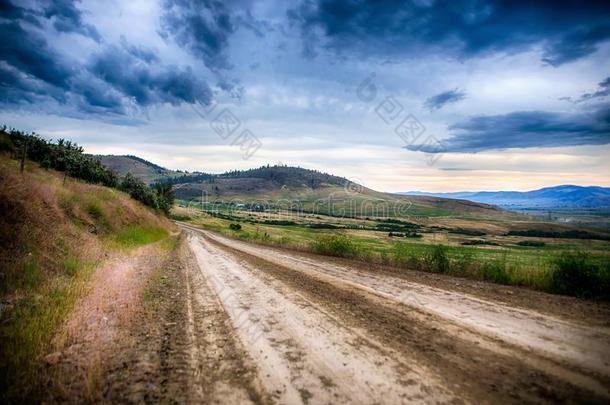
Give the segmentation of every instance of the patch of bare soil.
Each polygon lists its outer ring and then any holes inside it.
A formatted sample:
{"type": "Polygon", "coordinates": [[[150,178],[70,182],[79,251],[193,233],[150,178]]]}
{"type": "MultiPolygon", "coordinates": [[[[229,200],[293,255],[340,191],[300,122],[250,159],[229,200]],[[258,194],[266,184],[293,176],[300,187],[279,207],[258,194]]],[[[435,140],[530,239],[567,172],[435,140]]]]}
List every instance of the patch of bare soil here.
{"type": "Polygon", "coordinates": [[[141,292],[152,271],[162,265],[168,255],[157,245],[149,245],[128,253],[122,253],[110,258],[94,273],[90,282],[90,292],[79,302],[75,305],[75,309],[54,341],[57,351],[48,355],[45,359],[48,365],[48,375],[45,399],[49,402],[88,402],[101,400],[105,394],[104,380],[112,365],[122,362],[137,343],[138,337],[132,333],[134,327],[142,317],[141,292]]]}
{"type": "Polygon", "coordinates": [[[58,351],[49,356],[49,379],[44,402],[53,403],[248,403],[267,403],[268,399],[257,383],[255,369],[238,342],[226,314],[213,292],[209,289],[182,238],[171,254],[157,246],[142,247],[133,255],[113,259],[95,273],[91,293],[80,303],[66,326],[65,337],[58,351]]]}

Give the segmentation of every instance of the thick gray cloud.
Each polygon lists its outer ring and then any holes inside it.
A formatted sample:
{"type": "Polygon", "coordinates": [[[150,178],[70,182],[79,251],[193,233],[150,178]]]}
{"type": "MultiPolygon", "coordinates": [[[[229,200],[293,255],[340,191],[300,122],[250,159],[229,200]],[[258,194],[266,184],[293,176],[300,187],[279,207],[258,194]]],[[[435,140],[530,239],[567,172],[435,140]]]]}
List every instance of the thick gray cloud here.
{"type": "Polygon", "coordinates": [[[435,95],[427,99],[424,104],[426,108],[430,110],[434,110],[439,109],[443,107],[448,104],[455,103],[462,100],[466,97],[466,93],[462,90],[457,89],[453,89],[435,95]]]}
{"type": "Polygon", "coordinates": [[[546,63],[556,66],[581,58],[596,51],[599,44],[610,39],[610,4],[606,1],[530,1],[486,0],[426,1],[414,0],[410,1],[394,0],[380,2],[372,0],[355,1],[335,0],[305,0],[289,13],[291,19],[301,27],[306,53],[313,54],[317,48],[327,48],[341,54],[357,53],[357,57],[368,56],[413,58],[422,54],[440,52],[460,58],[468,58],[487,53],[499,51],[519,51],[541,43],[544,47],[543,59],[546,63]]]}
{"type": "Polygon", "coordinates": [[[226,52],[229,37],[235,30],[233,19],[228,8],[221,1],[211,0],[165,0],[163,3],[162,34],[173,37],[180,46],[187,48],[194,56],[199,58],[209,67],[215,69],[229,68],[226,52]]]}
{"type": "Polygon", "coordinates": [[[182,70],[174,66],[159,66],[150,59],[150,52],[137,48],[127,48],[119,46],[110,46],[94,56],[89,67],[90,72],[141,106],[148,106],[161,103],[170,103],[174,105],[178,105],[183,102],[192,104],[196,102],[208,104],[211,98],[211,91],[207,85],[195,78],[191,70],[187,69],[182,70]]]}
{"type": "Polygon", "coordinates": [[[25,30],[19,20],[0,22],[0,36],[2,40],[0,47],[0,60],[24,73],[51,85],[64,89],[69,89],[69,79],[74,73],[74,68],[49,46],[42,33],[35,30],[25,30]]]}
{"type": "Polygon", "coordinates": [[[46,37],[45,24],[49,23],[57,32],[71,32],[85,36],[100,43],[101,39],[95,27],[83,22],[82,15],[73,2],[61,1],[42,2],[42,8],[25,8],[10,2],[2,2],[0,9],[0,37],[4,38],[0,46],[0,103],[9,108],[19,108],[26,105],[53,101],[65,106],[68,110],[65,115],[73,116],[76,112],[99,115],[126,115],[132,106],[145,107],[158,104],[209,103],[212,93],[207,84],[195,76],[190,69],[163,64],[153,49],[138,45],[131,44],[123,37],[118,45],[103,44],[100,50],[94,53],[86,63],[79,63],[52,47],[46,37]]]}
{"type": "Polygon", "coordinates": [[[95,27],[89,24],[84,23],[82,19],[82,13],[76,6],[77,1],[69,0],[53,0],[48,2],[44,10],[44,15],[53,22],[55,29],[60,32],[76,32],[89,37],[99,42],[101,39],[99,34],[95,27]]]}
{"type": "Polygon", "coordinates": [[[597,106],[593,109],[574,114],[569,114],[539,111],[514,112],[506,114],[490,116],[477,116],[450,126],[449,128],[453,135],[445,141],[442,146],[436,145],[420,145],[416,144],[407,146],[408,150],[436,153],[440,151],[447,152],[478,152],[488,150],[497,150],[515,148],[550,147],[610,144],[610,104],[606,103],[597,106]]]}

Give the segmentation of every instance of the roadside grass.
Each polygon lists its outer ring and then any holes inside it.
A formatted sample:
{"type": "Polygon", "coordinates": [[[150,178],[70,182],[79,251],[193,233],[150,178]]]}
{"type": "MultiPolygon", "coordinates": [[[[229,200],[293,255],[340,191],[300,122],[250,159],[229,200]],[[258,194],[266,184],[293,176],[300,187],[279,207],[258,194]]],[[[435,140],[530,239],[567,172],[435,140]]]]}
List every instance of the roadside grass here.
{"type": "Polygon", "coordinates": [[[322,235],[311,243],[311,250],[316,253],[331,256],[350,258],[355,258],[361,255],[361,248],[356,242],[347,236],[339,234],[334,235],[322,235]]]}
{"type": "Polygon", "coordinates": [[[132,248],[159,241],[167,237],[169,232],[165,229],[160,227],[136,225],[128,225],[126,228],[111,236],[112,245],[119,248],[132,248]]]}
{"type": "Polygon", "coordinates": [[[331,256],[348,258],[400,268],[439,273],[508,285],[523,286],[543,291],[586,298],[609,299],[610,259],[608,252],[608,242],[583,240],[564,240],[547,243],[538,240],[523,242],[508,237],[501,243],[464,245],[460,243],[447,244],[441,233],[428,241],[420,239],[389,238],[384,234],[355,229],[326,229],[322,227],[313,228],[297,224],[278,225],[240,221],[241,229],[231,225],[235,219],[226,219],[201,213],[190,220],[191,224],[236,238],[261,244],[272,245],[331,256]],[[438,235],[440,242],[434,242],[438,235]]]}
{"type": "Polygon", "coordinates": [[[43,365],[44,356],[54,349],[55,339],[62,339],[57,334],[62,324],[79,299],[86,295],[89,290],[88,282],[97,265],[112,246],[129,247],[160,240],[167,235],[171,224],[123,193],[69,178],[64,182],[63,174],[41,168],[27,161],[25,173],[20,173],[16,161],[0,157],[0,202],[3,212],[0,218],[0,401],[16,398],[29,398],[42,388],[41,381],[46,369],[43,365]]]}
{"type": "Polygon", "coordinates": [[[552,260],[556,270],[551,275],[551,290],[556,293],[574,295],[584,298],[598,298],[610,300],[610,259],[603,263],[597,263],[593,261],[590,255],[584,252],[565,252],[552,260]]]}
{"type": "MultiPolygon", "coordinates": [[[[10,312],[10,317],[4,319],[0,329],[0,339],[2,343],[2,360],[0,366],[0,374],[4,383],[21,381],[21,385],[6,387],[8,391],[15,389],[24,389],[23,381],[36,381],[42,366],[40,360],[52,347],[52,341],[56,331],[79,298],[85,295],[88,288],[87,283],[94,269],[93,263],[82,262],[75,258],[66,258],[66,267],[64,273],[45,280],[39,274],[34,278],[26,278],[20,289],[22,297],[10,312]]],[[[37,260],[31,260],[24,270],[32,274],[43,272],[37,260]]]]}

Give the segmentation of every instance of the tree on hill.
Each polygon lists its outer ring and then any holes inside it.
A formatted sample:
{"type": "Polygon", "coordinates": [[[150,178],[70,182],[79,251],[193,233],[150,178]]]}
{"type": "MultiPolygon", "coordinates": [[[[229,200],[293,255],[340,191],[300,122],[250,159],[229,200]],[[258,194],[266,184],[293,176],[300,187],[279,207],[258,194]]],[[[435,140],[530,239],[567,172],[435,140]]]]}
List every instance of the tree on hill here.
{"type": "Polygon", "coordinates": [[[5,139],[2,143],[3,147],[17,157],[21,152],[25,154],[27,158],[40,164],[42,168],[52,169],[63,172],[68,176],[92,183],[120,189],[126,192],[133,198],[152,208],[168,213],[174,201],[174,197],[170,184],[153,189],[129,173],[121,179],[113,170],[109,169],[94,157],[84,153],[82,148],[75,143],[62,139],[55,142],[45,139],[34,133],[27,133],[4,127],[0,129],[0,139],[5,139]]]}

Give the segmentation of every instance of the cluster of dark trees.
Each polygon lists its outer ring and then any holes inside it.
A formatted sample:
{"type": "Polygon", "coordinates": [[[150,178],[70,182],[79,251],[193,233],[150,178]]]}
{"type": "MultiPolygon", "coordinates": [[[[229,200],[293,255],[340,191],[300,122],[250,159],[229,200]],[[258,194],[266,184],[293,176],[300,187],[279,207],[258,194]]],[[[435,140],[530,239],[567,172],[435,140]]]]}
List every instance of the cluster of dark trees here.
{"type": "Polygon", "coordinates": [[[580,230],[576,229],[572,229],[564,231],[557,231],[533,229],[526,230],[511,230],[505,235],[510,236],[539,237],[554,238],[584,239],[610,240],[610,235],[607,235],[580,230]]]}
{"type": "Polygon", "coordinates": [[[167,177],[159,180],[159,182],[172,185],[178,184],[189,183],[214,183],[215,175],[204,173],[194,173],[190,174],[184,174],[180,176],[167,177]]]}
{"type": "Polygon", "coordinates": [[[322,183],[343,186],[345,185],[346,179],[315,170],[306,169],[298,167],[291,167],[283,165],[277,165],[273,166],[267,165],[255,169],[230,171],[220,175],[218,177],[229,178],[260,178],[276,182],[277,183],[290,186],[296,186],[307,185],[308,187],[315,188],[319,187],[322,183]]]}
{"type": "Polygon", "coordinates": [[[157,184],[149,186],[129,173],[122,178],[113,171],[105,166],[95,157],[85,154],[82,148],[75,143],[61,139],[56,142],[47,140],[34,133],[28,133],[3,127],[0,130],[0,149],[11,153],[14,157],[23,161],[27,159],[37,162],[44,168],[57,170],[65,173],[65,175],[92,183],[119,189],[127,193],[133,198],[152,208],[160,210],[167,214],[175,201],[171,184],[157,184]]]}

